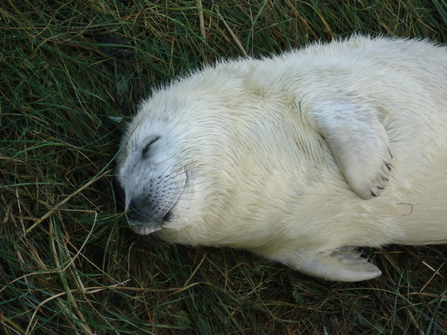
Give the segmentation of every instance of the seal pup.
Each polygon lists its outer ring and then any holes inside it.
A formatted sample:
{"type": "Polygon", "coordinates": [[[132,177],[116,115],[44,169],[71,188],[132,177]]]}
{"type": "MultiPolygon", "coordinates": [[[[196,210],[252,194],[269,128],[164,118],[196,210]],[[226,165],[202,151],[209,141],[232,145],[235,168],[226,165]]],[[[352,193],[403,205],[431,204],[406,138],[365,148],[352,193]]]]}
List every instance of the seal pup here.
{"type": "Polygon", "coordinates": [[[248,58],[217,62],[155,90],[148,100],[144,101],[124,134],[118,160],[117,176],[125,192],[125,210],[130,227],[138,234],[155,234],[166,241],[190,245],[242,248],[310,275],[328,280],[345,281],[360,281],[380,276],[380,270],[354,251],[355,246],[379,247],[389,244],[421,245],[447,243],[447,48],[426,41],[355,36],[345,40],[336,40],[326,44],[312,44],[305,48],[262,59],[248,58]]]}

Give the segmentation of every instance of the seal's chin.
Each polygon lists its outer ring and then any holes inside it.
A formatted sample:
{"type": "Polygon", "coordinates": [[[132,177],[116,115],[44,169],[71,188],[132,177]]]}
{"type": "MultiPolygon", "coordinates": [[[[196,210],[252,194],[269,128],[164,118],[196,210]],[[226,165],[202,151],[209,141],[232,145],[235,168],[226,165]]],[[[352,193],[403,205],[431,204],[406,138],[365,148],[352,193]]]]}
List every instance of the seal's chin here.
{"type": "Polygon", "coordinates": [[[129,225],[132,230],[136,233],[140,235],[148,235],[159,230],[161,230],[161,227],[156,227],[149,225],[145,223],[129,220],[128,221],[129,225]]]}

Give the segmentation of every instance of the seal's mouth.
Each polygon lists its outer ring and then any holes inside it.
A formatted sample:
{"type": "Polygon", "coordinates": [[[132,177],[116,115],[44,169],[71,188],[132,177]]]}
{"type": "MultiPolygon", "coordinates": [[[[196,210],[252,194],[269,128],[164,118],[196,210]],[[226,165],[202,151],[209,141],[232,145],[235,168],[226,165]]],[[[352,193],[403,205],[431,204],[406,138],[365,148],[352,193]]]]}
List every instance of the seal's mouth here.
{"type": "Polygon", "coordinates": [[[164,224],[169,222],[172,216],[172,210],[175,205],[168,210],[165,214],[160,220],[155,217],[145,216],[144,214],[145,210],[141,211],[137,211],[134,209],[129,210],[126,216],[128,223],[131,229],[136,233],[140,235],[148,235],[160,230],[164,224]]]}

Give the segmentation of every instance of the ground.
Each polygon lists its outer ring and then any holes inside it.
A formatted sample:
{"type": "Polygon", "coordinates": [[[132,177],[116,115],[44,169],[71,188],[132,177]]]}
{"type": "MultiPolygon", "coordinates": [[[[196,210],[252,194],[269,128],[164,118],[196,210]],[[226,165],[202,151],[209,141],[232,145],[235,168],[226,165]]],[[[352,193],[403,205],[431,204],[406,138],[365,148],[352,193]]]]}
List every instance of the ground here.
{"type": "Polygon", "coordinates": [[[445,264],[447,260],[446,246],[414,247],[390,246],[382,250],[364,250],[384,274],[377,279],[356,284],[323,282],[237,250],[204,248],[200,249],[172,245],[158,246],[135,235],[127,228],[119,192],[115,185],[115,159],[123,126],[135,112],[141,99],[148,96],[153,88],[200,65],[217,59],[247,55],[261,56],[300,46],[316,40],[328,40],[356,33],[402,37],[420,37],[446,43],[447,5],[440,1],[348,1],[333,5],[329,2],[261,1],[114,1],[110,0],[51,2],[36,0],[25,1],[17,0],[0,4],[0,135],[0,332],[6,334],[386,334],[443,334],[447,332],[445,264]]]}

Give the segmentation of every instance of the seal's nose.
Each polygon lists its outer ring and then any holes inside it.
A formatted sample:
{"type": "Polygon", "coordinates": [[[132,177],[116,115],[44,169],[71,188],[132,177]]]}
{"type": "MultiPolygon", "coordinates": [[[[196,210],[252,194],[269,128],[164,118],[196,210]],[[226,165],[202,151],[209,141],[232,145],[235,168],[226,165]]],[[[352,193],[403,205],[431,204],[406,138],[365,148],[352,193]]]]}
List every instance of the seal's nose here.
{"type": "Polygon", "coordinates": [[[145,216],[142,212],[138,211],[141,210],[141,206],[139,206],[132,200],[130,200],[127,210],[126,217],[127,215],[128,220],[135,221],[140,221],[140,222],[144,221],[145,217],[145,216]]]}

